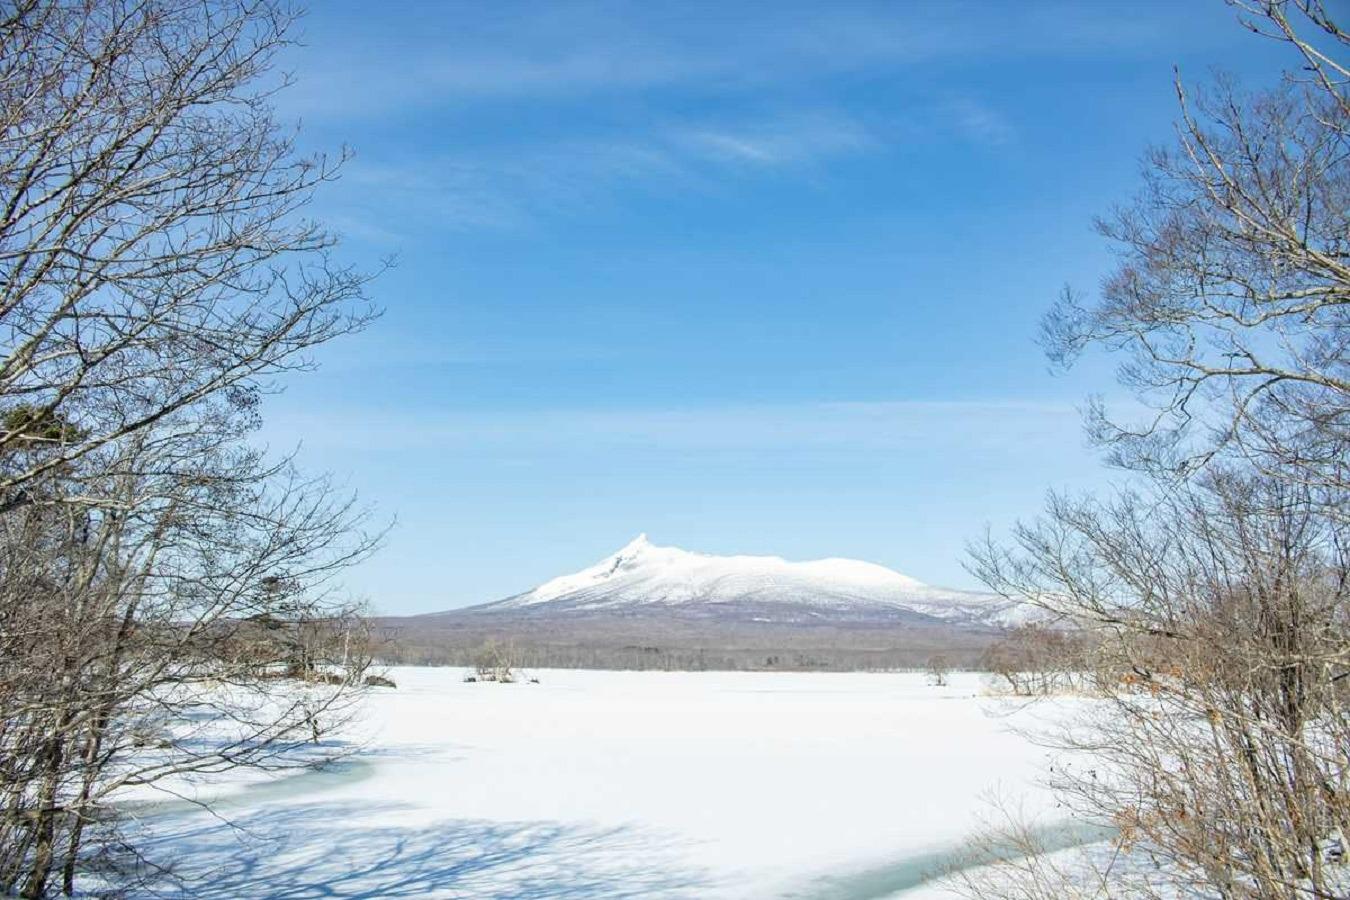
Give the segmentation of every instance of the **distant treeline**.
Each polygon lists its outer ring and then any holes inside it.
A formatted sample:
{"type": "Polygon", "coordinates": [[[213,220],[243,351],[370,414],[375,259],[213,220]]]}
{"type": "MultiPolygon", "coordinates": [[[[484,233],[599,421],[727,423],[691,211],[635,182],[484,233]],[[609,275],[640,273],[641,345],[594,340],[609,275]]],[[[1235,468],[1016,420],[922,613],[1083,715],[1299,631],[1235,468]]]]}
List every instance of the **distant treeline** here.
{"type": "MultiPolygon", "coordinates": [[[[558,668],[683,671],[868,671],[923,668],[933,654],[915,650],[889,650],[869,651],[833,649],[762,651],[724,648],[694,649],[668,648],[656,646],[604,647],[527,645],[515,645],[514,658],[517,666],[524,668],[558,668]]],[[[482,646],[407,646],[394,643],[379,655],[380,662],[388,665],[475,666],[482,646]]],[[[952,662],[956,669],[980,668],[982,653],[974,652],[952,662]]]]}
{"type": "Polygon", "coordinates": [[[705,625],[699,628],[667,627],[670,623],[593,623],[591,628],[502,627],[458,622],[451,628],[405,620],[382,626],[377,659],[388,665],[476,666],[485,646],[509,647],[513,664],[526,668],[572,668],[650,670],[856,671],[924,668],[937,656],[954,669],[985,668],[989,652],[1001,636],[998,632],[933,629],[799,628],[735,625],[705,625]]]}

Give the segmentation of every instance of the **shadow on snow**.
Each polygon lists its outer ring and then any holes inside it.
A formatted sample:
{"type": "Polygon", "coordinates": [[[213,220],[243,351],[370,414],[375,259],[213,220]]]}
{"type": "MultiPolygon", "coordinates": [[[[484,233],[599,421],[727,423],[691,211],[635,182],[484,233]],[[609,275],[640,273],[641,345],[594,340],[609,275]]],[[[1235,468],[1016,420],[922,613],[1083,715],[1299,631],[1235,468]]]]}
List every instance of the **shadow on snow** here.
{"type": "Polygon", "coordinates": [[[602,898],[677,898],[700,896],[705,877],[675,867],[664,838],[631,828],[591,828],[544,822],[508,823],[456,819],[423,827],[362,827],[362,820],[401,808],[360,803],[321,803],[266,808],[226,822],[202,820],[175,828],[155,827],[146,850],[150,859],[171,864],[174,873],[145,884],[146,896],[199,898],[203,900],[293,900],[449,897],[591,900],[602,898]]]}

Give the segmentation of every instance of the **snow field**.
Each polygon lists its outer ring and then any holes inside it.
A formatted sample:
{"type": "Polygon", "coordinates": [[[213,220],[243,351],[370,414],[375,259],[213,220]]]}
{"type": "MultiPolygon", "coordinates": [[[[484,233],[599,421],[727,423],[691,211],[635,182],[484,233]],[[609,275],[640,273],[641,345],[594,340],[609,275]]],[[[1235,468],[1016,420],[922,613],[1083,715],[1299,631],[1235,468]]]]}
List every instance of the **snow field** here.
{"type": "Polygon", "coordinates": [[[182,856],[184,876],[210,877],[192,896],[321,897],[884,897],[885,879],[860,891],[847,876],[955,846],[989,813],[988,791],[1021,800],[1032,813],[1050,804],[1035,782],[1046,752],[1009,730],[1008,701],[985,697],[981,676],[957,674],[948,687],[931,687],[920,674],[714,673],[535,671],[541,684],[464,683],[459,669],[399,668],[390,671],[399,688],[374,692],[368,708],[355,769],[291,777],[293,789],[248,790],[231,800],[229,815],[243,832],[200,814],[146,822],[157,836],[156,853],[182,856]]]}

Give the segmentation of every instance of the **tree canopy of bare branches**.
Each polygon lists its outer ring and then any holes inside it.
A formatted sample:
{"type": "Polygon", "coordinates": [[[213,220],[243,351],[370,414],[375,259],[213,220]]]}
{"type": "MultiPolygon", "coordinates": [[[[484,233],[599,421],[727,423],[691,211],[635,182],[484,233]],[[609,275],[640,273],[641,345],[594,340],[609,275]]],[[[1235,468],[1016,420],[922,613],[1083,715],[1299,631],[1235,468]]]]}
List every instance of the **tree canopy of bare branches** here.
{"type": "Polygon", "coordinates": [[[1345,450],[1350,430],[1350,113],[1345,56],[1350,40],[1319,2],[1235,3],[1253,31],[1292,42],[1306,68],[1271,88],[1250,92],[1224,76],[1194,92],[1176,80],[1181,113],[1175,144],[1154,149],[1145,160],[1143,189],[1135,201],[1098,222],[1101,233],[1115,246],[1120,260],[1093,303],[1069,289],[1044,323],[1043,337],[1052,358],[1067,364],[1086,348],[1103,346],[1125,354],[1120,380],[1156,411],[1145,422],[1119,421],[1099,403],[1092,414],[1092,430],[1122,465],[1183,474],[1218,456],[1234,456],[1263,469],[1321,484],[1346,485],[1345,450]],[[1298,36],[1290,18],[1291,6],[1325,39],[1317,44],[1298,36]]]}
{"type": "MultiPolygon", "coordinates": [[[[218,429],[227,416],[247,422],[268,377],[309,364],[305,351],[367,322],[372,312],[362,295],[366,277],[331,261],[332,237],[301,216],[316,186],[334,176],[336,161],[296,156],[292,142],[273,117],[264,80],[272,56],[286,41],[293,20],[283,4],[266,0],[159,0],[155,2],[40,2],[25,0],[0,21],[0,288],[0,391],[11,405],[23,403],[37,420],[56,415],[79,429],[41,454],[7,454],[0,489],[17,488],[45,472],[178,414],[173,427],[218,429]]],[[[38,440],[28,429],[9,429],[0,435],[0,448],[38,440]]]]}

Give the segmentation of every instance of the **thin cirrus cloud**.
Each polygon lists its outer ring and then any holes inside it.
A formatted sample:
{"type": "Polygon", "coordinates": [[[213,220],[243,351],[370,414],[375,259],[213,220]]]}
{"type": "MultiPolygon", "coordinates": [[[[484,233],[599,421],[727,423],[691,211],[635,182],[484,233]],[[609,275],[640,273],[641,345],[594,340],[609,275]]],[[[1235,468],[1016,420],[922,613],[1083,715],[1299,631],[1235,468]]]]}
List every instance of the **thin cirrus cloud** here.
{"type": "Polygon", "coordinates": [[[335,27],[311,37],[296,66],[300,81],[285,102],[311,118],[382,117],[439,106],[661,90],[755,91],[768,84],[803,83],[858,72],[924,64],[1127,51],[1167,39],[1165,24],[1130,13],[1128,7],[1051,1],[974,9],[964,2],[900,5],[785,3],[769,8],[760,4],[726,5],[714,11],[704,7],[636,3],[584,2],[518,6],[503,3],[486,15],[482,6],[439,5],[434,15],[400,17],[392,26],[371,20],[358,8],[348,14],[361,20],[361,28],[335,27]]]}
{"type": "Polygon", "coordinates": [[[1126,6],[1053,1],[975,7],[961,2],[907,6],[785,2],[767,16],[762,4],[730,4],[716,9],[622,2],[578,2],[541,5],[434,4],[412,16],[371,17],[336,0],[313,17],[317,31],[288,63],[297,82],[277,97],[283,112],[358,145],[361,154],[323,212],[344,234],[379,247],[401,247],[426,230],[523,230],[647,192],[713,194],[751,178],[790,177],[810,182],[827,173],[831,162],[953,141],[991,153],[1016,145],[1019,127],[1009,111],[943,78],[941,88],[929,83],[931,72],[991,67],[1010,60],[1135,52],[1171,40],[1164,16],[1130,15],[1126,6]],[[861,76],[869,85],[882,76],[907,93],[886,103],[835,91],[847,79],[861,76]]]}
{"type": "Polygon", "coordinates": [[[764,167],[806,165],[836,157],[871,151],[881,147],[880,139],[861,124],[839,114],[808,113],[748,123],[734,123],[724,126],[713,123],[701,126],[689,126],[672,130],[667,137],[668,143],[695,158],[764,167]]]}
{"type": "Polygon", "coordinates": [[[1016,129],[1012,122],[998,110],[970,96],[949,97],[941,107],[943,118],[958,135],[975,144],[993,148],[1001,147],[1012,142],[1016,136],[1016,129]]]}
{"type": "Polygon", "coordinates": [[[837,113],[813,111],[736,120],[655,123],[648,130],[498,148],[491,154],[454,156],[405,154],[381,160],[358,159],[345,174],[327,218],[347,235],[380,244],[397,244],[408,237],[395,223],[415,226],[428,223],[456,229],[520,229],[547,217],[574,213],[624,190],[715,192],[725,180],[756,171],[766,174],[802,171],[834,159],[879,151],[885,142],[862,124],[837,113]]]}
{"type": "Polygon", "coordinates": [[[344,35],[322,35],[310,44],[325,49],[302,55],[296,68],[299,78],[284,103],[310,118],[370,118],[443,106],[531,99],[555,100],[584,94],[679,89],[754,90],[768,83],[799,82],[876,65],[917,62],[953,52],[967,43],[970,30],[953,21],[904,21],[902,17],[820,7],[766,18],[753,5],[725,16],[663,14],[657,7],[618,4],[612,16],[599,4],[571,4],[542,11],[526,8],[468,29],[409,31],[372,35],[363,32],[359,43],[344,35]]]}

